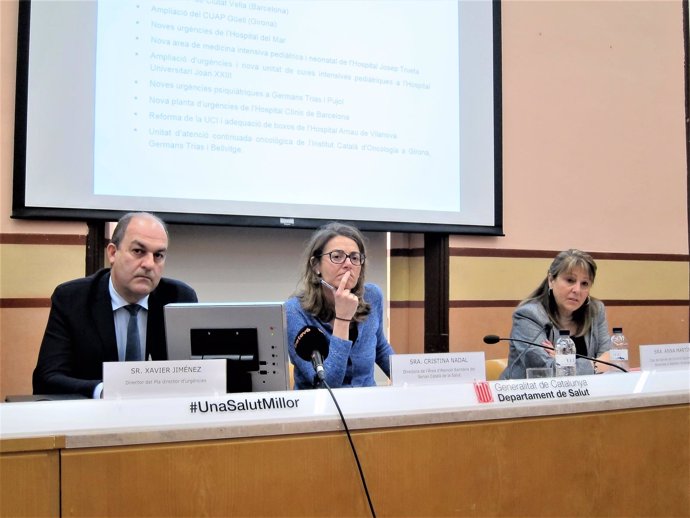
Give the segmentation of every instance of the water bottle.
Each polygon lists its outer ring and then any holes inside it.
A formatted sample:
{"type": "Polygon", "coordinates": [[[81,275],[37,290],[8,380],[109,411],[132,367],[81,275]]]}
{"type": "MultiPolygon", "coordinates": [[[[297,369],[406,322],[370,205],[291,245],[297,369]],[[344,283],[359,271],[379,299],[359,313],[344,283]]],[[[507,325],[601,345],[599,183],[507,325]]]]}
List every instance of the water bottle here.
{"type": "Polygon", "coordinates": [[[576,376],[576,346],[574,342],[570,337],[570,330],[559,330],[559,336],[555,345],[555,376],[576,376]]]}
{"type": "MultiPolygon", "coordinates": [[[[611,361],[617,365],[627,370],[628,370],[628,351],[629,345],[627,340],[623,333],[622,327],[613,327],[613,335],[611,338],[611,348],[609,352],[611,361]]],[[[623,372],[617,369],[613,369],[609,372],[623,372]]]]}

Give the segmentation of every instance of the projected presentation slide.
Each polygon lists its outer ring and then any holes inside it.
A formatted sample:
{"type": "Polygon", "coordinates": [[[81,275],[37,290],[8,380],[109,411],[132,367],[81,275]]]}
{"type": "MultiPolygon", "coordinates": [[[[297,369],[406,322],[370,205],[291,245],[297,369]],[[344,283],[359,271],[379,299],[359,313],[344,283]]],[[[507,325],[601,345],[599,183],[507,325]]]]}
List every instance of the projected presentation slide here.
{"type": "Polygon", "coordinates": [[[27,205],[84,208],[138,208],[171,212],[365,220],[482,225],[494,225],[494,88],[491,2],[350,0],[257,2],[218,0],[73,2],[56,9],[62,2],[34,2],[32,10],[27,138],[27,205]],[[51,138],[45,130],[59,120],[64,138],[51,138]],[[40,84],[54,84],[52,98],[43,99],[40,84]],[[85,27],[80,35],[60,28],[85,27]],[[56,25],[55,16],[71,21],[56,25]]]}

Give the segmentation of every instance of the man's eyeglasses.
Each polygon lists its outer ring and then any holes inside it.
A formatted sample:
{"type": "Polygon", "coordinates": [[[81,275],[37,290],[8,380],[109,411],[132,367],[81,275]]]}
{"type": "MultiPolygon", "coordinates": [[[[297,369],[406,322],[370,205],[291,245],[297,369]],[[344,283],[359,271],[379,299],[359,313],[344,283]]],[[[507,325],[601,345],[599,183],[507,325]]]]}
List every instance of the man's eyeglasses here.
{"type": "Polygon", "coordinates": [[[334,250],[327,253],[323,253],[317,256],[318,257],[329,256],[330,261],[335,264],[343,264],[348,257],[352,265],[357,266],[361,266],[365,261],[365,255],[361,253],[357,252],[353,252],[348,254],[342,250],[334,250]]]}

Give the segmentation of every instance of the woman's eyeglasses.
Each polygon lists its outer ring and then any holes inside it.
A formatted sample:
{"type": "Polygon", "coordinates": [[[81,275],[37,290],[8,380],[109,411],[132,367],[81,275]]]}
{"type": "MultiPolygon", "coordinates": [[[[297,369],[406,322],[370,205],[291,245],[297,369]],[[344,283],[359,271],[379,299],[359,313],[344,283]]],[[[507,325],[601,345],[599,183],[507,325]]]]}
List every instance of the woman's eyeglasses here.
{"type": "Polygon", "coordinates": [[[324,256],[329,256],[330,261],[335,264],[341,264],[345,262],[348,257],[352,265],[357,266],[361,266],[365,261],[365,255],[361,253],[357,252],[352,252],[349,254],[342,250],[333,250],[333,251],[326,253],[321,254],[316,256],[320,258],[324,256]]]}

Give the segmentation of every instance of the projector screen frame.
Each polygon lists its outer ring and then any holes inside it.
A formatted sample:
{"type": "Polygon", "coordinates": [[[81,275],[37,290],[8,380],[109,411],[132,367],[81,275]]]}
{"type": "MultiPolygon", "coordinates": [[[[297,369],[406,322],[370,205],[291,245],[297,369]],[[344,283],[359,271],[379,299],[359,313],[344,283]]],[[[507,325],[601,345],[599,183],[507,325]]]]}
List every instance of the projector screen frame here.
{"type": "MultiPolygon", "coordinates": [[[[27,131],[31,0],[23,0],[19,2],[15,120],[14,163],[12,209],[11,217],[15,219],[102,222],[118,220],[127,210],[33,206],[26,203],[27,131]]],[[[493,225],[474,225],[395,221],[351,220],[360,230],[371,231],[412,232],[499,236],[503,236],[502,139],[502,80],[501,25],[501,0],[488,0],[492,3],[493,23],[493,122],[494,135],[493,158],[494,172],[493,176],[494,218],[493,225]]],[[[322,218],[282,217],[230,214],[173,212],[152,210],[168,223],[198,225],[314,229],[329,221],[343,219],[326,215],[322,218]]],[[[148,210],[132,206],[131,210],[148,210]]]]}

